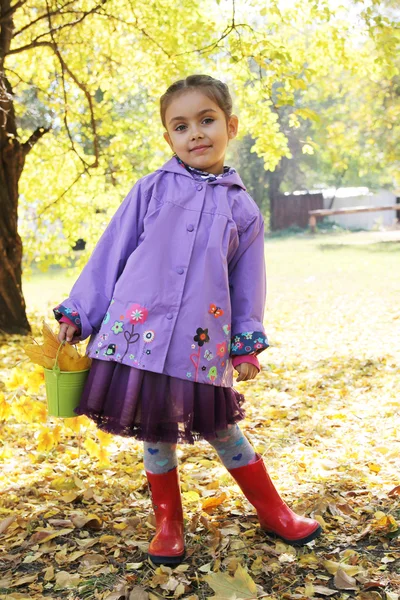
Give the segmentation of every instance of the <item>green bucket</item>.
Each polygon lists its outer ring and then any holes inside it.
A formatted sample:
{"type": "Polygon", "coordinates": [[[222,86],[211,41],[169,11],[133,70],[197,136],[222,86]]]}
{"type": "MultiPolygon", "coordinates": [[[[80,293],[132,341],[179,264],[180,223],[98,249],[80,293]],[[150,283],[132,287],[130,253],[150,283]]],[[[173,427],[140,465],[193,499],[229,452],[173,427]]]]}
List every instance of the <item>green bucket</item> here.
{"type": "Polygon", "coordinates": [[[47,399],[48,415],[57,417],[68,418],[77,416],[73,410],[79,405],[84,386],[90,369],[79,371],[61,371],[58,365],[58,355],[64,341],[58,350],[55,363],[53,369],[48,369],[44,368],[45,383],[47,399]]]}

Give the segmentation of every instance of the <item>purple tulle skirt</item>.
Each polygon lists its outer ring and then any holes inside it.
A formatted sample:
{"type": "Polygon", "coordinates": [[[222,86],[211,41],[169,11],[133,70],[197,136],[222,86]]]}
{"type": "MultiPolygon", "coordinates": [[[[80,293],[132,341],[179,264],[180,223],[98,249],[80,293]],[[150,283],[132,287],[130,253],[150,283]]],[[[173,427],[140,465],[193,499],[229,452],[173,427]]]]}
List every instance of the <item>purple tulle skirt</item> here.
{"type": "Polygon", "coordinates": [[[197,439],[202,438],[210,440],[216,438],[216,432],[222,430],[244,418],[244,412],[241,407],[245,397],[233,388],[221,387],[184,380],[157,373],[137,369],[123,364],[93,359],[91,368],[79,406],[75,410],[76,415],[86,415],[94,421],[101,430],[123,436],[130,436],[150,442],[167,442],[172,443],[183,442],[192,443],[197,439]]]}

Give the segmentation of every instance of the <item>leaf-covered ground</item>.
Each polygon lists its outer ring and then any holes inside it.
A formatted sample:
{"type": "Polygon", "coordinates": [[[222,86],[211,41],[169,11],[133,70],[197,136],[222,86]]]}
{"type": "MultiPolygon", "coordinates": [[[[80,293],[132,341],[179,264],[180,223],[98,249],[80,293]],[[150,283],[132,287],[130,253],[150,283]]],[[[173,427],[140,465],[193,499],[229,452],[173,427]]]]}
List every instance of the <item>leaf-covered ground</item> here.
{"type": "MultiPolygon", "coordinates": [[[[23,357],[21,337],[2,339],[0,375],[0,459],[2,463],[0,506],[0,599],[54,598],[83,599],[209,598],[233,599],[261,597],[286,600],[330,596],[340,600],[398,600],[400,592],[400,295],[400,245],[396,243],[361,243],[353,246],[357,233],[339,237],[321,234],[313,238],[304,236],[266,241],[269,293],[265,322],[272,347],[261,355],[263,371],[255,381],[236,385],[247,397],[247,417],[243,428],[265,460],[273,480],[288,503],[298,511],[315,516],[324,528],[323,537],[299,550],[262,535],[252,510],[206,443],[180,447],[182,485],[186,525],[187,559],[178,569],[156,568],[146,560],[146,547],[154,529],[139,443],[99,433],[86,419],[60,420],[46,418],[41,370],[24,361],[12,369],[23,357]]],[[[36,276],[24,286],[36,335],[42,318],[51,319],[50,306],[63,297],[71,282],[56,273],[52,280],[36,276]]]]}

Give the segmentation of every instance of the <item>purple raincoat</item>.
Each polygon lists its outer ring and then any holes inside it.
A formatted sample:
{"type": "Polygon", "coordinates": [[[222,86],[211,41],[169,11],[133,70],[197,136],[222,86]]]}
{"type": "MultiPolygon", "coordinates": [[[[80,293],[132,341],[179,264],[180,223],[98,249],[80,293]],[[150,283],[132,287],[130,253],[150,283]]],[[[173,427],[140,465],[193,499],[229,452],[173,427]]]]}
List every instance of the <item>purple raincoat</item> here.
{"type": "Polygon", "coordinates": [[[91,337],[87,350],[89,356],[98,360],[119,362],[135,368],[216,386],[231,387],[233,383],[232,355],[257,354],[268,346],[263,326],[266,285],[265,279],[263,218],[257,206],[247,193],[237,172],[209,182],[197,180],[173,158],[161,168],[137,182],[115,214],[74,286],[68,299],[62,302],[62,313],[69,317],[79,315],[81,334],[75,340],[91,337]]]}

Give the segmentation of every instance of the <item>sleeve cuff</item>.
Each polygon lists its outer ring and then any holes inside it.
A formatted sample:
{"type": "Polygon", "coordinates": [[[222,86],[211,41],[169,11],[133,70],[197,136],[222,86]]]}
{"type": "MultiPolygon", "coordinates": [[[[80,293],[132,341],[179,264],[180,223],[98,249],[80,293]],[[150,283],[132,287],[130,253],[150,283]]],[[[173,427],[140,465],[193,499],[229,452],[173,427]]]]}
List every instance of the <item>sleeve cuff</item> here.
{"type": "Polygon", "coordinates": [[[252,354],[258,354],[269,347],[268,339],[264,332],[260,331],[250,331],[236,334],[232,336],[231,343],[231,356],[242,356],[252,354]]]}
{"type": "Polygon", "coordinates": [[[245,362],[249,363],[253,365],[260,371],[261,369],[258,359],[255,355],[244,355],[242,356],[234,356],[232,359],[232,364],[234,368],[235,368],[242,363],[246,363],[245,362]]]}
{"type": "Polygon", "coordinates": [[[70,319],[63,315],[59,320],[58,322],[61,323],[66,323],[71,326],[75,328],[77,330],[79,329],[77,325],[72,321],[70,319]]]}
{"type": "Polygon", "coordinates": [[[65,306],[61,304],[53,309],[54,316],[58,322],[66,322],[70,325],[74,326],[79,334],[81,331],[81,320],[78,312],[70,308],[65,307],[65,306]]]}

